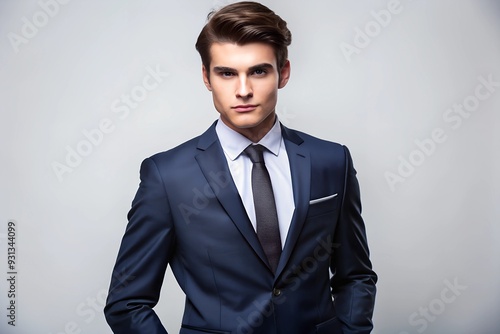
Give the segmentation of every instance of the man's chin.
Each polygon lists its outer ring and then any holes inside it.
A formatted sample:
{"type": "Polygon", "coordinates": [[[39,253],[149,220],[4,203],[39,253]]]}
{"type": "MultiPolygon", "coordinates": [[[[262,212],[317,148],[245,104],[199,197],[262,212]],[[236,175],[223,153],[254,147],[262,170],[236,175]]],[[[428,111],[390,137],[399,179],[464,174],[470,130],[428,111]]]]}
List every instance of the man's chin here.
{"type": "Polygon", "coordinates": [[[233,126],[238,129],[250,130],[255,128],[256,129],[266,125],[263,124],[265,124],[264,120],[260,120],[262,119],[258,120],[250,120],[242,122],[236,122],[232,123],[233,126]]]}
{"type": "MultiPolygon", "coordinates": [[[[255,117],[252,115],[239,115],[241,116],[234,119],[231,119],[231,123],[232,123],[234,127],[236,127],[240,129],[250,129],[255,127],[266,126],[263,124],[269,123],[269,120],[274,120],[274,117],[271,115],[265,118],[259,117],[255,117]]],[[[274,124],[274,121],[271,123],[274,124]]]]}

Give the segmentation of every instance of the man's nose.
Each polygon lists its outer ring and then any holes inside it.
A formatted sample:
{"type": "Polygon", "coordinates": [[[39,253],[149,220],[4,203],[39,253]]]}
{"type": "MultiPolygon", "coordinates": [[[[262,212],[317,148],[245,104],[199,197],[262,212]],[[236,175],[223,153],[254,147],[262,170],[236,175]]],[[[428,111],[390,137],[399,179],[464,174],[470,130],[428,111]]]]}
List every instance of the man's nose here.
{"type": "Polygon", "coordinates": [[[253,96],[253,92],[251,83],[246,76],[242,76],[239,80],[236,95],[237,93],[237,97],[244,98],[249,98],[253,96]]]}

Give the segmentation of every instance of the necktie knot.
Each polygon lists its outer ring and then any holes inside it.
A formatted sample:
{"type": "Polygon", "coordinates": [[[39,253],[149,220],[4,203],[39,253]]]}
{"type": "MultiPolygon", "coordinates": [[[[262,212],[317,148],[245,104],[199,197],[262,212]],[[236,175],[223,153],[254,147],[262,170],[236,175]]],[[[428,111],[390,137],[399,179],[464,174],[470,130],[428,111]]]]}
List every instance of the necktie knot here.
{"type": "Polygon", "coordinates": [[[265,148],[262,145],[258,144],[256,145],[251,145],[247,147],[244,151],[253,163],[264,163],[263,152],[265,148]]]}

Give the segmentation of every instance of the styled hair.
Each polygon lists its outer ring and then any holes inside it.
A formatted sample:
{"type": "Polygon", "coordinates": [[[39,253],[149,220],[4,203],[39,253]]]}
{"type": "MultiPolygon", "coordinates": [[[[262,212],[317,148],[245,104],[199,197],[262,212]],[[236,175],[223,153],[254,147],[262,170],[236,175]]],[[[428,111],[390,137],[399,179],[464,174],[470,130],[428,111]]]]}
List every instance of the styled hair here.
{"type": "Polygon", "coordinates": [[[210,49],[213,43],[233,43],[239,45],[243,45],[256,42],[269,44],[273,47],[276,57],[278,70],[282,69],[288,58],[288,47],[291,43],[292,38],[291,33],[287,27],[287,23],[279,16],[267,7],[257,2],[245,1],[231,4],[209,13],[206,24],[202,30],[196,42],[196,49],[200,54],[202,62],[209,74],[211,58],[210,49]]]}

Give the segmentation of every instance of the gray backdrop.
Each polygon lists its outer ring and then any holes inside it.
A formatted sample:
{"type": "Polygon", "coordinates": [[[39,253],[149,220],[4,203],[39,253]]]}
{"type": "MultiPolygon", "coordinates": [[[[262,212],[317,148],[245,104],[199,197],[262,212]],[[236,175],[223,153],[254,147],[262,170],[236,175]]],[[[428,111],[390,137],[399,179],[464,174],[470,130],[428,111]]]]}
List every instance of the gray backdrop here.
{"type": "MultiPolygon", "coordinates": [[[[374,267],[380,277],[374,321],[376,334],[493,334],[499,332],[500,293],[499,274],[500,124],[500,4],[496,0],[468,1],[391,0],[387,1],[268,1],[264,2],[288,21],[294,39],[291,47],[292,79],[281,92],[277,111],[284,124],[350,147],[360,179],[364,212],[374,267]]],[[[170,148],[204,131],[217,117],[209,93],[202,84],[200,59],[193,46],[209,10],[229,2],[221,1],[136,1],[0,0],[1,195],[0,200],[1,333],[110,333],[101,311],[132,198],[138,186],[140,162],[147,156],[170,148]],[[15,298],[9,297],[8,265],[9,221],[15,229],[15,298]],[[15,327],[8,325],[11,301],[15,302],[15,327]]],[[[169,332],[179,332],[184,297],[168,271],[156,310],[169,332]]]]}

